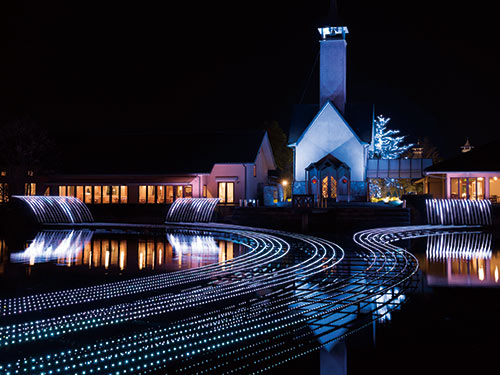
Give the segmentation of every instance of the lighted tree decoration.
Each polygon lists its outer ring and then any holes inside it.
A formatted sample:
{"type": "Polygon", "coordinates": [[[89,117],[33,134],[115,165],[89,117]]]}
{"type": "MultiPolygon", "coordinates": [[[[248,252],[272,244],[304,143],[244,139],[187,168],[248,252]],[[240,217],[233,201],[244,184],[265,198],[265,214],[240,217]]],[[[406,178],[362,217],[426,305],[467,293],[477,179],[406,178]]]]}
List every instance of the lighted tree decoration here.
{"type": "MultiPolygon", "coordinates": [[[[374,121],[373,148],[369,153],[370,158],[383,159],[395,159],[399,158],[411,148],[414,144],[402,144],[406,136],[396,136],[401,132],[397,130],[388,129],[387,125],[391,118],[385,118],[383,115],[379,115],[374,121]]],[[[370,186],[370,194],[372,197],[381,198],[383,191],[394,193],[405,189],[398,179],[390,178],[386,178],[384,179],[372,179],[370,186]]]]}
{"type": "Polygon", "coordinates": [[[394,136],[401,132],[398,130],[387,129],[387,125],[391,118],[385,118],[380,114],[374,121],[374,140],[373,138],[374,145],[373,150],[370,151],[370,157],[380,159],[397,159],[404,153],[414,145],[412,144],[405,145],[401,144],[404,140],[405,136],[394,136]]]}

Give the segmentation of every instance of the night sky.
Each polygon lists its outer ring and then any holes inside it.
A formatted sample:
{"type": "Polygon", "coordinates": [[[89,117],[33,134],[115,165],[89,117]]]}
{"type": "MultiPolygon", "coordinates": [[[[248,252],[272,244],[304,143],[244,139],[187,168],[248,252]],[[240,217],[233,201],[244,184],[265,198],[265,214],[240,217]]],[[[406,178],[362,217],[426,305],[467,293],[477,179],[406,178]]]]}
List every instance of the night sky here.
{"type": "MultiPolygon", "coordinates": [[[[316,27],[327,18],[330,1],[309,0],[298,4],[280,0],[258,0],[249,2],[232,1],[202,2],[115,2],[70,1],[4,2],[0,6],[0,119],[28,115],[53,134],[105,133],[170,131],[175,129],[260,128],[265,121],[278,120],[284,129],[292,105],[304,95],[303,103],[317,102],[319,73],[314,69],[308,85],[308,79],[319,48],[316,27]]],[[[451,156],[468,137],[475,146],[497,137],[499,110],[499,63],[497,14],[488,1],[476,1],[465,6],[458,2],[426,2],[338,0],[339,17],[348,28],[348,100],[375,103],[378,112],[392,118],[390,126],[401,129],[412,141],[428,135],[445,156],[451,156]]]]}

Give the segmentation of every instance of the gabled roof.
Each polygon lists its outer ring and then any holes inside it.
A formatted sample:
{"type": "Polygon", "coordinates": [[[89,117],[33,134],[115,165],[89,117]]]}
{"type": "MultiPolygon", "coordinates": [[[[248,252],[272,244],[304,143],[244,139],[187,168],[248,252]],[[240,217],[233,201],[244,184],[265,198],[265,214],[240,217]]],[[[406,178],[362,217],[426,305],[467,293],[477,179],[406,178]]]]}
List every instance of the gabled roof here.
{"type": "Polygon", "coordinates": [[[167,174],[210,173],[215,163],[229,164],[254,163],[264,138],[265,131],[216,131],[194,132],[180,130],[176,132],[154,133],[102,134],[87,134],[72,138],[64,137],[57,142],[60,147],[62,163],[58,171],[65,174],[167,174]]]}
{"type": "Polygon", "coordinates": [[[345,168],[350,169],[347,165],[332,155],[328,154],[322,158],[318,161],[314,163],[311,163],[305,170],[309,170],[313,168],[318,169],[320,169],[324,166],[328,166],[328,163],[336,167],[334,168],[339,168],[340,166],[344,166],[345,168]]]}
{"type": "MultiPolygon", "coordinates": [[[[337,111],[346,124],[360,141],[367,143],[371,142],[371,131],[372,109],[371,104],[363,102],[350,103],[346,104],[346,111],[344,116],[340,113],[332,102],[326,102],[331,104],[333,108],[337,111]]],[[[321,111],[317,104],[300,104],[293,107],[290,123],[288,143],[290,145],[296,143],[307,129],[311,123],[321,111]]]]}
{"type": "Polygon", "coordinates": [[[434,173],[439,172],[466,172],[471,171],[494,172],[500,172],[500,153],[499,149],[500,141],[499,140],[477,147],[468,152],[463,153],[434,165],[425,169],[426,172],[434,173]]]}

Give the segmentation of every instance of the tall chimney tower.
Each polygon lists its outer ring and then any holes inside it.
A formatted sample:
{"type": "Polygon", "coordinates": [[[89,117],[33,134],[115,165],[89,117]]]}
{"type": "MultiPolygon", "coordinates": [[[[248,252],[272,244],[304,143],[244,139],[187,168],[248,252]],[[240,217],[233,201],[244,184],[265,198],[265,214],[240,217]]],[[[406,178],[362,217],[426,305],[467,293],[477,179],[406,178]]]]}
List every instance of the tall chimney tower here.
{"type": "Polygon", "coordinates": [[[348,32],[347,27],[343,26],[338,27],[324,27],[317,29],[321,35],[320,46],[320,109],[329,99],[341,113],[344,114],[346,99],[346,42],[345,37],[348,32]]]}

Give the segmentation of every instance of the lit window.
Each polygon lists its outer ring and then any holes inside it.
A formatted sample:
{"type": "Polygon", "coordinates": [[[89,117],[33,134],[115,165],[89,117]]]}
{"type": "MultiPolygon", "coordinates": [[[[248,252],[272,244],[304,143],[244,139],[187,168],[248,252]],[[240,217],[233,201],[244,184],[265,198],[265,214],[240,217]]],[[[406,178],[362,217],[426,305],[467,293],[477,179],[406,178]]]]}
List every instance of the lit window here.
{"type": "Polygon", "coordinates": [[[322,197],[324,198],[328,198],[328,176],[327,176],[323,178],[322,183],[322,197]]]}
{"type": "Polygon", "coordinates": [[[139,203],[143,204],[146,203],[146,186],[139,186],[139,203]]]}
{"type": "Polygon", "coordinates": [[[0,176],[6,176],[7,174],[6,170],[2,170],[1,172],[0,170],[0,176]]]}
{"type": "Polygon", "coordinates": [[[75,186],[67,186],[67,196],[71,196],[73,197],[75,196],[75,192],[76,188],[75,186]]]}
{"type": "Polygon", "coordinates": [[[202,195],[205,199],[207,196],[207,185],[203,185],[203,190],[202,195]]]}
{"type": "Polygon", "coordinates": [[[166,187],[166,203],[173,203],[174,199],[174,191],[173,186],[169,185],[167,186],[166,187]]]}
{"type": "Polygon", "coordinates": [[[120,186],[120,203],[125,204],[127,203],[128,199],[128,187],[126,186],[120,186]]]}
{"type": "Polygon", "coordinates": [[[192,185],[188,185],[184,186],[184,197],[188,198],[192,198],[192,185]]]}
{"type": "Polygon", "coordinates": [[[66,187],[67,186],[59,186],[59,196],[65,196],[67,195],[66,190],[67,192],[66,187]]]}
{"type": "Polygon", "coordinates": [[[165,187],[163,186],[157,186],[157,196],[156,203],[161,204],[165,203],[165,187]]]}
{"type": "Polygon", "coordinates": [[[96,204],[101,204],[102,200],[101,194],[102,192],[101,186],[96,185],[95,187],[94,185],[94,190],[93,203],[96,204]]]}
{"type": "Polygon", "coordinates": [[[155,203],[155,186],[151,186],[151,185],[147,187],[147,203],[155,203]]]}
{"type": "Polygon", "coordinates": [[[0,183],[0,202],[7,202],[9,201],[8,188],[8,184],[6,183],[0,183]]]}
{"type": "Polygon", "coordinates": [[[257,173],[256,172],[256,166],[254,163],[253,168],[253,175],[255,178],[257,173]]]}
{"type": "Polygon", "coordinates": [[[110,195],[111,191],[110,186],[103,186],[102,189],[102,195],[103,193],[102,199],[102,203],[107,204],[111,203],[110,202],[110,195]]]}
{"type": "Polygon", "coordinates": [[[220,200],[220,203],[227,203],[231,204],[234,203],[235,198],[234,193],[234,182],[219,182],[218,185],[218,196],[220,200]]]}
{"type": "Polygon", "coordinates": [[[33,176],[34,174],[34,172],[32,170],[28,170],[27,173],[28,176],[33,176]]]}
{"type": "Polygon", "coordinates": [[[111,186],[111,203],[116,204],[120,203],[119,202],[119,186],[111,186]]]}
{"type": "Polygon", "coordinates": [[[42,195],[46,196],[50,196],[50,187],[47,187],[45,190],[44,194],[42,195]]]}
{"type": "Polygon", "coordinates": [[[450,188],[450,198],[455,199],[459,199],[459,179],[457,178],[451,178],[450,183],[451,187],[450,188]]]}
{"type": "Polygon", "coordinates": [[[85,186],[85,203],[89,204],[92,203],[92,186],[85,186]]]}
{"type": "Polygon", "coordinates": [[[28,196],[32,196],[36,195],[36,183],[25,183],[25,195],[28,196]]]}
{"type": "Polygon", "coordinates": [[[489,191],[490,195],[490,199],[494,202],[499,202],[500,198],[500,178],[496,177],[491,177],[489,180],[489,184],[490,188],[489,191]]]}
{"type": "Polygon", "coordinates": [[[183,198],[183,187],[181,186],[176,186],[176,190],[175,199],[179,198],[183,198]]]}
{"type": "Polygon", "coordinates": [[[76,189],[76,195],[77,199],[81,200],[83,203],[84,199],[84,186],[77,186],[76,189]]]}

